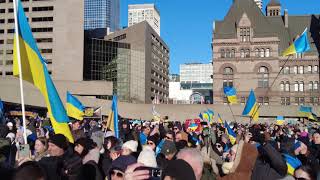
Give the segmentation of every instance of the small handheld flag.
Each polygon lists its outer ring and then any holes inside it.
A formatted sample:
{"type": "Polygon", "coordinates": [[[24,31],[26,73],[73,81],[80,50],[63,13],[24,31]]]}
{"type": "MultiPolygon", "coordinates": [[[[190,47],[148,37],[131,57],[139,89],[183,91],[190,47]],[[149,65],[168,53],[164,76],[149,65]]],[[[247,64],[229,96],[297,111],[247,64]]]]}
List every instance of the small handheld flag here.
{"type": "Polygon", "coordinates": [[[287,154],[284,154],[284,157],[288,168],[287,170],[287,174],[291,175],[295,175],[294,174],[295,169],[301,166],[302,165],[301,161],[297,158],[291,156],[287,154]]]}
{"type": "Polygon", "coordinates": [[[252,119],[256,121],[259,118],[258,105],[256,101],[256,100],[253,90],[251,89],[249,96],[244,109],[242,115],[247,115],[251,116],[252,119]]]}
{"type": "Polygon", "coordinates": [[[228,87],[224,87],[224,93],[227,97],[229,103],[232,104],[237,104],[238,102],[236,94],[236,91],[234,87],[232,87],[226,86],[228,87]]]}
{"type": "Polygon", "coordinates": [[[119,138],[119,134],[118,121],[118,115],[117,100],[117,96],[115,95],[113,95],[112,104],[111,109],[108,116],[107,126],[110,130],[114,132],[116,137],[119,138]]]}
{"type": "Polygon", "coordinates": [[[283,125],[284,123],[284,117],[282,116],[277,116],[276,120],[276,124],[279,125],[283,125]]]}
{"type": "Polygon", "coordinates": [[[67,113],[69,117],[72,117],[79,120],[83,120],[84,112],[85,108],[79,100],[68,92],[67,93],[67,105],[66,103],[67,109],[67,113]]]}
{"type": "Polygon", "coordinates": [[[218,114],[218,120],[217,120],[219,124],[223,127],[224,127],[223,121],[219,113],[218,114]]]}
{"type": "Polygon", "coordinates": [[[282,56],[287,56],[292,54],[301,53],[305,52],[310,50],[310,47],[307,35],[307,27],[300,36],[282,53],[282,56]]]}
{"type": "Polygon", "coordinates": [[[225,123],[224,127],[226,128],[226,132],[229,137],[231,144],[234,145],[236,141],[236,134],[230,127],[227,122],[226,120],[225,123]]]}

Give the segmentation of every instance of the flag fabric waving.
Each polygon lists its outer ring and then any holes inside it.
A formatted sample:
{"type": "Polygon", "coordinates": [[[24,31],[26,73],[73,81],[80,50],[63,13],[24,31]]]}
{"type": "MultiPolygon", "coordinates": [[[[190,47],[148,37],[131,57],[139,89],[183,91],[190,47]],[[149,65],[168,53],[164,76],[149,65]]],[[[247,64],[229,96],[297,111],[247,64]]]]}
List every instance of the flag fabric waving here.
{"type": "Polygon", "coordinates": [[[283,125],[284,123],[284,117],[282,116],[277,116],[276,120],[276,124],[279,125],[283,125]]]}
{"type": "Polygon", "coordinates": [[[226,86],[228,87],[224,87],[224,93],[227,97],[229,103],[232,104],[237,104],[238,102],[236,94],[236,91],[234,87],[232,87],[226,86]]]}
{"type": "Polygon", "coordinates": [[[118,113],[117,100],[117,96],[115,95],[113,95],[112,104],[111,109],[108,116],[107,126],[110,130],[114,132],[116,137],[119,138],[119,134],[118,121],[118,113]]]}
{"type": "Polygon", "coordinates": [[[224,127],[226,128],[226,132],[229,137],[231,144],[234,145],[236,141],[236,134],[230,127],[227,122],[226,120],[225,123],[224,127]]]}
{"type": "Polygon", "coordinates": [[[69,117],[72,117],[79,120],[83,120],[84,112],[85,108],[79,100],[68,92],[67,93],[67,104],[66,102],[67,113],[69,117]]]}
{"type": "Polygon", "coordinates": [[[2,101],[1,100],[0,98],[0,123],[2,123],[3,113],[4,109],[4,105],[2,101]]]}
{"type": "Polygon", "coordinates": [[[47,107],[51,122],[54,130],[56,134],[62,134],[66,136],[70,142],[74,141],[68,124],[69,120],[65,109],[52,80],[50,76],[46,66],[46,62],[43,57],[42,57],[34,39],[29,25],[21,2],[17,0],[17,17],[16,21],[18,25],[17,29],[15,29],[15,33],[18,33],[18,39],[14,38],[14,42],[13,75],[18,77],[19,73],[18,60],[18,55],[17,42],[21,53],[20,54],[23,79],[29,82],[38,88],[44,97],[47,107]]]}
{"type": "Polygon", "coordinates": [[[213,123],[214,115],[214,111],[210,109],[209,110],[208,108],[207,113],[209,116],[209,121],[211,125],[213,123]]]}
{"type": "Polygon", "coordinates": [[[311,120],[312,120],[316,121],[317,119],[317,115],[313,113],[312,108],[313,107],[307,106],[300,106],[299,113],[300,116],[306,117],[310,119],[311,120]]]}
{"type": "Polygon", "coordinates": [[[224,127],[223,121],[219,113],[218,114],[218,120],[217,120],[219,124],[223,127],[224,127]]]}
{"type": "Polygon", "coordinates": [[[251,116],[252,119],[256,121],[257,121],[259,117],[258,106],[253,90],[251,89],[249,96],[244,109],[242,115],[247,115],[251,116]]]}
{"type": "Polygon", "coordinates": [[[288,168],[287,171],[288,174],[290,175],[294,175],[294,173],[295,169],[302,165],[301,161],[297,158],[291,156],[287,154],[283,154],[288,168]]]}
{"type": "Polygon", "coordinates": [[[307,35],[307,27],[302,34],[285,50],[282,54],[282,56],[287,56],[292,54],[301,53],[305,52],[310,50],[310,46],[307,35]]]}

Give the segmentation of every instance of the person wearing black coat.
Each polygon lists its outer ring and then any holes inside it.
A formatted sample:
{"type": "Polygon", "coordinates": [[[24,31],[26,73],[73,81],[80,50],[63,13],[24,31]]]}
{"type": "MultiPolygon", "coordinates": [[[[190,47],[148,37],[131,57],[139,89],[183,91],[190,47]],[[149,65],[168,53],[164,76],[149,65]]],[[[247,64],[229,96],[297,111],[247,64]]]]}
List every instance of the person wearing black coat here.
{"type": "Polygon", "coordinates": [[[130,128],[130,124],[128,120],[123,120],[121,124],[120,133],[119,132],[120,140],[121,138],[122,142],[125,142],[131,140],[135,140],[132,130],[130,128]]]}
{"type": "Polygon", "coordinates": [[[285,177],[287,173],[287,166],[285,161],[280,152],[278,152],[275,148],[274,149],[270,143],[266,143],[265,145],[261,145],[258,147],[260,154],[256,160],[255,165],[253,169],[251,179],[254,180],[262,180],[279,179],[285,177]],[[262,152],[263,154],[260,153],[262,152]]]}

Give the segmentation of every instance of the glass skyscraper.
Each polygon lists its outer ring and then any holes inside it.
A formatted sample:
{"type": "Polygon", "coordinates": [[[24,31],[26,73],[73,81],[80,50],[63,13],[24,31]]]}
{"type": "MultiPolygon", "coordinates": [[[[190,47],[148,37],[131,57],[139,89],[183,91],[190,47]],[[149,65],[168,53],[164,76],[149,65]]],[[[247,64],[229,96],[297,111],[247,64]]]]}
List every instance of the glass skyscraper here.
{"type": "Polygon", "coordinates": [[[87,30],[99,28],[110,28],[110,31],[113,32],[118,29],[119,29],[120,9],[120,0],[85,0],[84,7],[85,5],[84,16],[84,29],[87,30]]]}

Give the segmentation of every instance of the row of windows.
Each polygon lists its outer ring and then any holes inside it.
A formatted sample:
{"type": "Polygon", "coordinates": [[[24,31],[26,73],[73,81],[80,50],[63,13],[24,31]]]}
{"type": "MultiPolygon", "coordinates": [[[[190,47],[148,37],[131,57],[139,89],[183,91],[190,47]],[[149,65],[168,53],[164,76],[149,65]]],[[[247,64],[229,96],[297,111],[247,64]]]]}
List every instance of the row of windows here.
{"type": "Polygon", "coordinates": [[[311,66],[313,65],[304,66],[300,65],[302,66],[296,66],[288,67],[290,66],[280,67],[280,69],[282,74],[301,74],[310,73],[308,74],[313,73],[318,73],[318,65],[311,66]]]}
{"type": "MultiPolygon", "coordinates": [[[[292,104],[295,105],[305,105],[306,103],[306,101],[304,101],[308,98],[304,97],[294,97],[293,99],[294,101],[292,104]]],[[[281,97],[281,105],[291,105],[291,101],[292,98],[288,97],[281,97]]],[[[311,97],[307,99],[309,99],[309,100],[308,104],[313,105],[319,105],[319,97],[311,97]]]]}
{"type": "MultiPolygon", "coordinates": [[[[255,49],[255,57],[262,57],[260,58],[266,57],[270,57],[270,48],[259,48],[255,49]]],[[[236,56],[235,57],[236,50],[234,49],[221,49],[220,52],[221,58],[235,58],[236,56]]],[[[250,49],[242,49],[244,48],[240,49],[240,57],[243,58],[249,58],[251,57],[250,53],[250,49]]]]}
{"type": "Polygon", "coordinates": [[[241,27],[240,30],[240,41],[242,42],[246,42],[250,41],[250,27],[241,27]]]}
{"type": "MultiPolygon", "coordinates": [[[[263,105],[269,105],[269,97],[259,97],[257,98],[258,104],[263,105]]],[[[240,103],[243,105],[245,104],[248,98],[249,97],[242,96],[240,99],[240,103]]],[[[228,103],[227,97],[225,97],[223,98],[224,104],[226,104],[228,103]]]]}
{"type": "Polygon", "coordinates": [[[42,22],[53,21],[53,17],[34,17],[36,18],[32,18],[32,22],[42,22]]]}
{"type": "Polygon", "coordinates": [[[53,28],[32,28],[32,32],[52,32],[53,30],[53,28]]]}
{"type": "MultiPolygon", "coordinates": [[[[51,38],[37,38],[36,41],[38,43],[51,42],[54,40],[51,38]]],[[[7,39],[6,42],[8,44],[13,44],[13,39],[7,39]]],[[[0,40],[0,44],[4,44],[4,40],[0,40]]]]}
{"type": "Polygon", "coordinates": [[[34,7],[33,6],[32,11],[36,12],[41,11],[53,11],[54,9],[54,7],[52,6],[46,6],[42,7],[34,7]]]}
{"type": "MultiPolygon", "coordinates": [[[[52,53],[52,49],[40,49],[40,52],[43,53],[52,53]]],[[[8,55],[13,54],[13,50],[6,50],[6,54],[8,55]]],[[[3,50],[0,50],[0,54],[3,54],[3,50]]],[[[13,39],[12,42],[13,44],[13,39]]]]}
{"type": "MultiPolygon", "coordinates": [[[[302,81],[296,81],[294,84],[294,91],[296,92],[300,92],[298,91],[302,92],[305,91],[304,82],[302,81]]],[[[318,87],[319,83],[318,81],[310,81],[308,84],[308,90],[311,91],[318,91],[318,87]]],[[[283,82],[283,80],[280,84],[280,89],[281,91],[290,92],[290,83],[289,81],[283,82]]]]}

